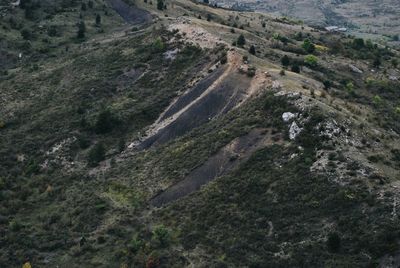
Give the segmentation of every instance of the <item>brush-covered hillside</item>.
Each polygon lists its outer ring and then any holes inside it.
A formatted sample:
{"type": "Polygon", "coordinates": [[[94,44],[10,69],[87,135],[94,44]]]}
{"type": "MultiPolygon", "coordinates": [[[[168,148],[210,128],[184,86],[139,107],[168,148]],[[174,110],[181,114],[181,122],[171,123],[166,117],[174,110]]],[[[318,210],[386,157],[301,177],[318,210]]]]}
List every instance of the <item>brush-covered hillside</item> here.
{"type": "Polygon", "coordinates": [[[9,1],[1,0],[0,9],[0,267],[334,267],[398,267],[400,263],[400,141],[400,88],[399,51],[367,40],[321,31],[294,21],[252,12],[239,12],[216,8],[186,0],[142,1],[105,0],[9,1]]]}

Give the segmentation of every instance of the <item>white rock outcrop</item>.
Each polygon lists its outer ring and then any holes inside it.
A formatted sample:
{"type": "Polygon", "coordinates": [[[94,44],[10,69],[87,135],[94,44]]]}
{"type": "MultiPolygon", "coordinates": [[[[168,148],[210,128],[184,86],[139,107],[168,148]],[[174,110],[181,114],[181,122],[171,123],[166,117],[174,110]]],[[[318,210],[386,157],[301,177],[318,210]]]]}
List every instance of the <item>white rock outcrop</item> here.
{"type": "Polygon", "coordinates": [[[302,129],[302,128],[299,127],[295,121],[293,121],[290,127],[289,132],[289,137],[292,141],[293,140],[301,133],[302,129]]]}
{"type": "Polygon", "coordinates": [[[290,112],[286,112],[282,114],[282,118],[284,122],[288,122],[297,117],[297,114],[295,114],[290,112]]]}
{"type": "Polygon", "coordinates": [[[361,70],[355,66],[351,64],[350,63],[349,68],[350,68],[352,72],[361,74],[364,72],[361,70]]]}

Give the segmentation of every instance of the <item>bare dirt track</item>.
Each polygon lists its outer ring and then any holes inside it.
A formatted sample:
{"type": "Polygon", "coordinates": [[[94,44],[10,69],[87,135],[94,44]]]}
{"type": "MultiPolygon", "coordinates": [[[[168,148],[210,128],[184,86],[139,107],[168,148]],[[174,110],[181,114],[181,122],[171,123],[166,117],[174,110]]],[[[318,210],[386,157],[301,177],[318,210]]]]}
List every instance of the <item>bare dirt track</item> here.
{"type": "Polygon", "coordinates": [[[126,3],[122,0],[109,0],[109,2],[111,6],[125,21],[126,22],[130,24],[144,24],[149,22],[153,19],[152,18],[151,14],[147,11],[141,9],[134,6],[131,6],[126,3]]]}
{"type": "Polygon", "coordinates": [[[218,115],[224,114],[232,109],[243,99],[246,92],[250,85],[250,79],[243,74],[235,73],[231,73],[224,80],[211,90],[204,88],[208,83],[219,77],[210,76],[192,91],[187,93],[188,95],[182,97],[182,100],[178,100],[175,105],[171,107],[171,111],[167,111],[167,114],[176,114],[172,110],[184,111],[177,116],[176,119],[153,135],[144,140],[136,149],[142,150],[165,143],[187,133],[191,130],[207,122],[218,115]],[[200,97],[196,98],[199,92],[206,90],[200,97]]]}
{"type": "Polygon", "coordinates": [[[184,179],[168,188],[150,200],[150,204],[157,207],[160,207],[183,197],[200,189],[204,185],[218,177],[226,174],[240,164],[244,162],[258,149],[262,147],[270,141],[270,135],[268,135],[266,130],[256,129],[246,135],[233,140],[216,154],[210,158],[201,166],[194,170],[184,179]]]}

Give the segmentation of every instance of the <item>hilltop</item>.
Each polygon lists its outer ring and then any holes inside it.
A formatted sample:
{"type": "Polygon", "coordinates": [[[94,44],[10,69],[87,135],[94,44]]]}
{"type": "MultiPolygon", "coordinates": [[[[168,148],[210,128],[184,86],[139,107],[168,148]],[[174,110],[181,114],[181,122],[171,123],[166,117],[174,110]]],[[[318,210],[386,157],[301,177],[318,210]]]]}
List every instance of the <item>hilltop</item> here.
{"type": "Polygon", "coordinates": [[[3,0],[0,21],[0,159],[0,267],[11,267],[137,267],[395,267],[399,265],[400,125],[398,50],[366,40],[342,34],[332,34],[303,24],[296,20],[258,13],[233,11],[184,0],[157,1],[99,0],[21,1],[17,7],[3,0]]]}

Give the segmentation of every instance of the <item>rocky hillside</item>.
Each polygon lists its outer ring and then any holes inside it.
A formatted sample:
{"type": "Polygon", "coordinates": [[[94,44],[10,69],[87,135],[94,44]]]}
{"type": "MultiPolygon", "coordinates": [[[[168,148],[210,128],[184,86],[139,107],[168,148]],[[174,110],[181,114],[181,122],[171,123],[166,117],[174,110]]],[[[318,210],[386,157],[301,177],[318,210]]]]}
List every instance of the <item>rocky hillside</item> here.
{"type": "Polygon", "coordinates": [[[333,26],[346,27],[350,33],[358,35],[364,38],[370,38],[378,40],[384,40],[395,45],[399,45],[399,39],[400,23],[399,19],[400,5],[398,1],[392,0],[377,1],[373,0],[302,0],[298,1],[292,0],[264,0],[260,1],[250,0],[233,1],[225,0],[216,0],[215,2],[224,7],[232,7],[237,9],[252,10],[274,14],[277,16],[284,16],[297,18],[317,27],[333,26]]]}
{"type": "Polygon", "coordinates": [[[152,1],[92,0],[28,1],[14,2],[2,0],[0,23],[0,267],[367,267],[398,267],[400,263],[399,199],[400,195],[400,152],[399,51],[364,39],[329,33],[299,23],[295,20],[251,12],[232,11],[185,0],[152,1]]]}

